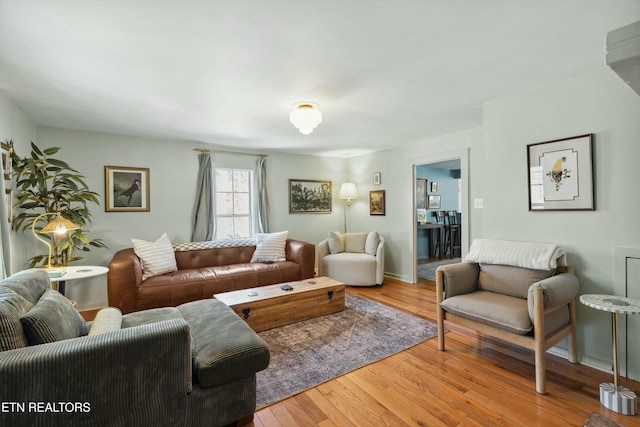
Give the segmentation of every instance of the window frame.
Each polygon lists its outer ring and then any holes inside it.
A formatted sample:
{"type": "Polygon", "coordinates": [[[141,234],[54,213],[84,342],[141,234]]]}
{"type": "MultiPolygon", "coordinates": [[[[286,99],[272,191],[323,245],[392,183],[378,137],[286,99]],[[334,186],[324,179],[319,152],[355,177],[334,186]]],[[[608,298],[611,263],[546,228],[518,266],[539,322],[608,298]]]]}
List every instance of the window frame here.
{"type": "Polygon", "coordinates": [[[255,187],[254,183],[255,177],[255,171],[248,168],[238,167],[227,167],[221,166],[219,167],[214,167],[213,173],[214,177],[213,194],[215,202],[214,206],[213,219],[215,226],[214,240],[222,240],[244,238],[250,238],[254,236],[256,228],[255,195],[255,187]],[[248,200],[249,206],[248,213],[238,214],[234,213],[230,214],[219,214],[217,201],[219,193],[228,193],[232,194],[232,200],[236,194],[243,194],[248,193],[248,200]],[[235,191],[233,175],[231,180],[232,186],[232,191],[218,191],[217,175],[218,171],[223,171],[240,172],[248,174],[248,192],[235,191]],[[234,220],[233,227],[234,236],[228,237],[223,237],[219,236],[220,227],[218,225],[218,218],[244,218],[248,218],[249,224],[249,236],[238,236],[236,232],[235,222],[234,220]]]}

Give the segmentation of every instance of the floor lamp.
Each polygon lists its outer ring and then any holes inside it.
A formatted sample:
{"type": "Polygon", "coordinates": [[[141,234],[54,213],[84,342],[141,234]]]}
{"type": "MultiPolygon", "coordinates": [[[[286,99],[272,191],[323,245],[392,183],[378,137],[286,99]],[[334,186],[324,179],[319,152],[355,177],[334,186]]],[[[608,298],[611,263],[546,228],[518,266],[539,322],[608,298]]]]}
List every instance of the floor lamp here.
{"type": "Polygon", "coordinates": [[[339,196],[339,198],[343,200],[344,206],[343,213],[344,211],[344,232],[347,233],[346,217],[346,213],[347,207],[351,205],[351,200],[358,198],[355,183],[346,182],[341,185],[339,196]]]}

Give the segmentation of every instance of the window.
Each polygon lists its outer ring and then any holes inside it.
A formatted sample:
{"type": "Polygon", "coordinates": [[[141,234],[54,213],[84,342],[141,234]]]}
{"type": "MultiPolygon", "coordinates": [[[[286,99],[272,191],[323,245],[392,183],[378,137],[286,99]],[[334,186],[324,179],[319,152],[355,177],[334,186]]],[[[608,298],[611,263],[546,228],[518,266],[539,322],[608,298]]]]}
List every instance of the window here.
{"type": "Polygon", "coordinates": [[[216,212],[215,217],[216,226],[215,239],[224,239],[250,237],[252,234],[252,227],[253,221],[252,214],[251,193],[252,171],[248,170],[230,169],[215,169],[215,196],[216,204],[215,208],[216,212]]]}

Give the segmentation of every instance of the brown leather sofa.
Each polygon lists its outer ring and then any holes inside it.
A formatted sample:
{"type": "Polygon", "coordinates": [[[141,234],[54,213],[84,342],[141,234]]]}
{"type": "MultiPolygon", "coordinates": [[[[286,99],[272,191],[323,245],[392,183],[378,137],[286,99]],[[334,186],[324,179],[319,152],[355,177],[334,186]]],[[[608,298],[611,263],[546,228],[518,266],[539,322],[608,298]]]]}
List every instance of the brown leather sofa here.
{"type": "Polygon", "coordinates": [[[119,308],[123,314],[147,309],[179,305],[187,302],[209,298],[218,293],[311,278],[315,276],[315,245],[297,240],[287,239],[285,248],[286,260],[272,263],[250,263],[256,246],[247,246],[199,249],[175,252],[178,271],[172,272],[142,280],[143,274],[140,261],[132,248],[123,249],[117,252],[109,263],[108,282],[108,294],[109,306],[119,308]]]}

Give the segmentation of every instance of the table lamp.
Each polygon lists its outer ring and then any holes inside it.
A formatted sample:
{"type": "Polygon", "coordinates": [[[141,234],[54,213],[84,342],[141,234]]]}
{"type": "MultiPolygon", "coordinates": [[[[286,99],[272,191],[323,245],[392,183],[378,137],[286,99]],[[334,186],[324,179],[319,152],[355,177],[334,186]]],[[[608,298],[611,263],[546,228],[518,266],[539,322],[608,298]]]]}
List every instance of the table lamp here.
{"type": "Polygon", "coordinates": [[[71,230],[75,230],[80,228],[71,221],[61,216],[59,212],[45,212],[45,213],[38,215],[34,220],[32,224],[32,232],[35,237],[48,246],[48,257],[46,267],[44,268],[51,269],[51,260],[52,248],[51,244],[36,233],[35,226],[39,219],[45,216],[55,215],[56,217],[46,224],[39,232],[49,234],[54,233],[59,235],[67,232],[71,230]]]}

